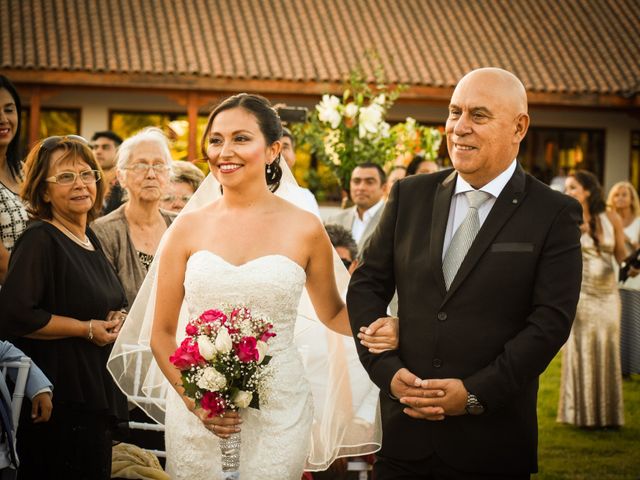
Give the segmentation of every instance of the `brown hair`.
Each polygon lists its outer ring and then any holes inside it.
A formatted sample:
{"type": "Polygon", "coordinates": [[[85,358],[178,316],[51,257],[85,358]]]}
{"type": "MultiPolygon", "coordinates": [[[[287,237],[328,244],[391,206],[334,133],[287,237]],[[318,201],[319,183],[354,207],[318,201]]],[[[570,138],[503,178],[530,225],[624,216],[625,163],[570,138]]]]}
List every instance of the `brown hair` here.
{"type": "Polygon", "coordinates": [[[77,140],[73,138],[67,137],[50,137],[41,141],[29,152],[24,166],[25,176],[20,195],[27,204],[27,210],[31,218],[51,220],[53,216],[51,204],[45,200],[47,185],[46,179],[52,163],[51,158],[54,152],[60,150],[65,151],[59,161],[72,157],[83,160],[91,169],[100,171],[101,177],[96,183],[96,196],[94,204],[88,214],[88,223],[98,217],[101,210],[105,191],[104,183],[102,179],[102,171],[87,143],[77,140]],[[51,146],[45,145],[51,142],[55,143],[51,146]]]}

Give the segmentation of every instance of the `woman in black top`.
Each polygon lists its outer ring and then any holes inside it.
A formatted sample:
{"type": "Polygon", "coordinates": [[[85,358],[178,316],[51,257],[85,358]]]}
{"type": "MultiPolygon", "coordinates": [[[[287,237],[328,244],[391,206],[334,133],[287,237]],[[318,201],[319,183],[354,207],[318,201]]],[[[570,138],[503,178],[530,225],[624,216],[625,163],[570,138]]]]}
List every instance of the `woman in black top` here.
{"type": "Polygon", "coordinates": [[[127,419],[126,398],[119,392],[106,369],[106,362],[123,320],[126,299],[122,286],[105,256],[97,238],[87,226],[102,206],[103,186],[100,181],[100,169],[84,138],[72,137],[50,137],[37,145],[28,156],[25,167],[26,175],[21,194],[30,207],[30,215],[35,220],[20,237],[11,256],[6,281],[0,292],[0,338],[10,338],[39,365],[54,385],[52,418],[50,422],[35,424],[25,417],[20,422],[17,436],[20,465],[18,478],[109,479],[111,469],[111,432],[117,423],[127,419]]]}

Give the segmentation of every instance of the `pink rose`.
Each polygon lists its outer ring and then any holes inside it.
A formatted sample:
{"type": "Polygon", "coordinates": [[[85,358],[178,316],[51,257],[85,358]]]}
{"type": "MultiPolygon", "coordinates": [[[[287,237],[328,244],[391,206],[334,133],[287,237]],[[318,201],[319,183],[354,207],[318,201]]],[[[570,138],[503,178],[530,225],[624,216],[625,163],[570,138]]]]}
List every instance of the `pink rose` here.
{"type": "Polygon", "coordinates": [[[194,336],[198,334],[198,327],[192,323],[188,323],[185,330],[186,330],[187,335],[192,336],[194,336]]]}
{"type": "Polygon", "coordinates": [[[185,338],[173,355],[169,357],[170,362],[180,370],[186,370],[196,365],[201,365],[205,363],[205,359],[200,355],[197,343],[193,342],[191,338],[185,338]]]}
{"type": "Polygon", "coordinates": [[[206,391],[201,400],[201,407],[205,410],[209,411],[209,417],[219,416],[225,413],[226,409],[226,405],[223,396],[218,392],[214,392],[206,391]]]}
{"type": "Polygon", "coordinates": [[[215,309],[211,309],[204,312],[199,316],[200,320],[204,323],[213,323],[218,322],[222,323],[226,322],[227,318],[225,314],[219,310],[215,309]]]}
{"type": "Polygon", "coordinates": [[[235,347],[236,352],[241,362],[247,363],[253,361],[258,361],[259,357],[259,352],[257,348],[257,340],[253,337],[246,336],[242,338],[238,344],[235,347]]]}
{"type": "Polygon", "coordinates": [[[260,340],[264,342],[268,342],[269,339],[276,336],[276,334],[270,330],[274,327],[273,326],[272,324],[268,324],[266,329],[262,334],[260,338],[260,340]]]}

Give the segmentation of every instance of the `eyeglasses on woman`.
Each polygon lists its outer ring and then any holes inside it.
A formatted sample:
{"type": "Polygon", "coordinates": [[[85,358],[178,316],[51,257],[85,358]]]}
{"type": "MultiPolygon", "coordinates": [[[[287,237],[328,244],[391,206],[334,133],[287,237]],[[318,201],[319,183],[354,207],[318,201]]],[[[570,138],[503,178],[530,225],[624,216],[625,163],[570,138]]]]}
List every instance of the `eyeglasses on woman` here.
{"type": "Polygon", "coordinates": [[[59,174],[46,178],[45,181],[51,183],[56,183],[60,185],[71,185],[75,183],[78,175],[83,184],[88,185],[93,184],[100,180],[102,174],[97,170],[86,170],[79,173],[68,171],[59,173],[59,174]]]}

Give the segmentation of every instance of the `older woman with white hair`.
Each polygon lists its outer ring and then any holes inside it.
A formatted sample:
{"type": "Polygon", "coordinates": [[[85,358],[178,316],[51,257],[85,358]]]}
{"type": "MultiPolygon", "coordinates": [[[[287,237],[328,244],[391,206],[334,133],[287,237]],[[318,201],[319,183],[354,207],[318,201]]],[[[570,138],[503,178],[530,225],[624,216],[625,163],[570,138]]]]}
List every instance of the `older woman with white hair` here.
{"type": "Polygon", "coordinates": [[[105,253],[112,264],[125,290],[129,307],[133,303],[163,235],[175,217],[175,214],[160,209],[160,202],[169,181],[172,162],[167,136],[158,128],[149,126],[123,142],[118,149],[116,167],[118,180],[128,195],[128,201],[109,214],[96,220],[92,226],[102,245],[105,253]]]}

